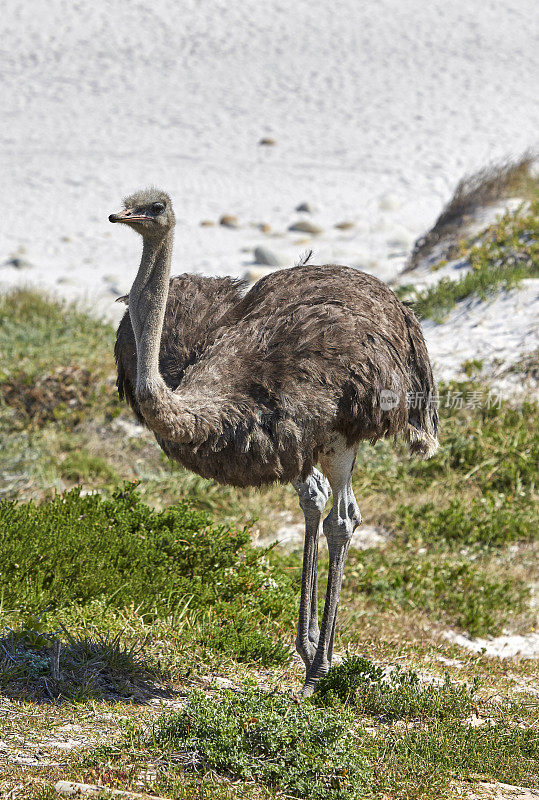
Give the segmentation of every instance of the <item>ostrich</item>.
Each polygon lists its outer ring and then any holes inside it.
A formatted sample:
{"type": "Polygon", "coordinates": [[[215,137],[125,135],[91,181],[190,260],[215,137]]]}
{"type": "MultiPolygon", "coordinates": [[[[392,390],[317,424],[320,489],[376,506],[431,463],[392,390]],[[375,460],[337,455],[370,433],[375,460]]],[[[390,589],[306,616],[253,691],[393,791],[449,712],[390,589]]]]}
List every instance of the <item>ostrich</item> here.
{"type": "Polygon", "coordinates": [[[243,283],[226,278],[214,279],[185,274],[169,279],[175,219],[169,195],[149,188],[126,198],[123,210],[108,219],[129,226],[143,237],[143,249],[139,269],[127,299],[128,308],[118,328],[115,350],[120,398],[126,398],[138,419],[152,431],[166,455],[204,477],[241,487],[291,481],[306,519],[299,617],[296,646],[307,670],[302,694],[309,696],[331,665],[341,581],[351,537],[362,518],[352,489],[351,478],[359,441],[402,434],[412,453],[428,458],[437,449],[437,408],[428,402],[407,404],[408,392],[427,401],[434,391],[433,373],[420,327],[414,315],[381,280],[355,269],[334,265],[314,266],[305,264],[267,275],[245,293],[243,283]],[[325,606],[319,627],[317,603],[318,542],[321,531],[327,537],[329,566],[325,606]],[[331,493],[333,506],[322,523],[323,510],[331,493]]]}

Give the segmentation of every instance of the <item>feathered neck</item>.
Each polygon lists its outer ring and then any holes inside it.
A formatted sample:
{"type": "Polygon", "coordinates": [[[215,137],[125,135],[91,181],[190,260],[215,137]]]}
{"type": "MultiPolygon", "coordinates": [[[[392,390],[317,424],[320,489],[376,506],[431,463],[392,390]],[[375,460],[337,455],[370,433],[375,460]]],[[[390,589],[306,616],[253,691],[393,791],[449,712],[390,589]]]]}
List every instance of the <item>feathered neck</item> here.
{"type": "Polygon", "coordinates": [[[168,294],[173,240],[173,234],[171,230],[166,236],[156,239],[145,238],[142,255],[138,272],[129,294],[129,312],[135,336],[137,348],[137,375],[136,392],[141,394],[164,383],[159,371],[159,357],[161,338],[168,294]]]}
{"type": "Polygon", "coordinates": [[[137,375],[135,393],[140,409],[148,425],[157,435],[175,442],[190,442],[196,434],[196,418],[181,401],[179,396],[170,390],[161,376],[159,368],[159,357],[164,320],[168,295],[173,241],[172,231],[164,237],[157,239],[148,238],[144,240],[143,252],[138,272],[129,294],[129,311],[137,348],[137,375]]]}

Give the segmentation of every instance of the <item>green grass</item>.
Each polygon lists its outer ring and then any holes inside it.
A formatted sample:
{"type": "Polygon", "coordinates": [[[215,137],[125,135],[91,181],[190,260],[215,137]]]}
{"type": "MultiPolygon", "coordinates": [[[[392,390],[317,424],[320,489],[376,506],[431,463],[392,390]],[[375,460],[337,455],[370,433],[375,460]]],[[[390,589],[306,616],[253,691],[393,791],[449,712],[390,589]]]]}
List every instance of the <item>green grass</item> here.
{"type": "Polygon", "coordinates": [[[0,379],[4,381],[15,374],[23,374],[30,378],[51,371],[51,365],[72,367],[80,362],[91,365],[99,374],[103,374],[102,351],[109,347],[113,332],[112,328],[72,305],[49,299],[34,291],[18,290],[0,297],[0,348],[3,358],[0,379]]]}
{"type": "MultiPolygon", "coordinates": [[[[107,499],[99,495],[82,496],[77,488],[41,505],[0,502],[0,573],[5,606],[17,608],[22,632],[36,631],[35,615],[46,609],[45,620],[54,621],[73,608],[88,610],[84,616],[107,618],[108,611],[132,606],[147,623],[158,618],[175,620],[187,614],[189,625],[184,628],[182,643],[230,657],[241,663],[285,666],[291,659],[290,645],[280,637],[292,623],[296,602],[288,575],[269,563],[264,550],[251,547],[248,529],[238,531],[212,523],[206,512],[197,511],[186,501],[159,513],[141,501],[132,485],[127,485],[107,499]]],[[[6,681],[14,676],[8,669],[6,681]]]]}
{"type": "Polygon", "coordinates": [[[454,719],[447,722],[434,722],[426,729],[414,729],[401,736],[397,731],[390,731],[380,738],[378,751],[381,761],[375,774],[374,788],[380,793],[395,791],[400,792],[396,796],[408,799],[454,796],[450,786],[453,781],[476,777],[478,773],[489,781],[497,781],[534,788],[538,786],[539,764],[539,735],[535,729],[508,728],[504,723],[475,728],[454,719]]]}
{"type": "Polygon", "coordinates": [[[235,613],[231,619],[228,615],[222,618],[217,615],[208,616],[200,627],[200,632],[197,639],[198,644],[215,652],[234,658],[237,662],[256,664],[263,667],[276,666],[285,666],[289,664],[292,656],[291,648],[285,641],[273,641],[271,626],[266,623],[262,628],[256,624],[256,619],[253,614],[244,611],[235,613]]]}
{"type": "Polygon", "coordinates": [[[186,500],[162,512],[155,511],[140,500],[132,484],[127,484],[107,499],[98,494],[81,496],[80,490],[74,489],[41,505],[0,502],[0,561],[4,603],[32,611],[46,607],[57,608],[99,600],[120,608],[132,603],[145,615],[173,614],[189,600],[192,611],[240,601],[245,612],[272,611],[272,597],[287,591],[282,576],[271,569],[263,550],[251,548],[248,530],[235,531],[227,527],[213,524],[207,514],[195,510],[186,500]]]}
{"type": "Polygon", "coordinates": [[[420,318],[432,317],[439,322],[460,301],[472,296],[486,299],[502,289],[508,289],[517,285],[523,278],[539,277],[539,246],[538,242],[539,208],[539,200],[534,199],[530,208],[507,213],[494,225],[482,234],[479,242],[470,246],[463,245],[460,255],[468,261],[472,270],[457,281],[444,277],[435,285],[417,293],[412,303],[413,308],[420,318]]]}
{"type": "Polygon", "coordinates": [[[174,798],[198,796],[194,791],[213,793],[240,784],[247,797],[311,797],[320,799],[397,797],[412,800],[449,797],[453,780],[466,780],[479,772],[487,779],[538,786],[539,733],[528,726],[506,727],[494,705],[483,704],[483,711],[496,715],[479,727],[470,726],[469,718],[477,709],[475,694],[478,686],[452,683],[448,677],[440,686],[422,685],[413,671],[397,671],[387,678],[381,669],[365,659],[353,658],[332,669],[320,685],[320,690],[311,700],[301,703],[287,692],[264,692],[246,685],[236,693],[225,691],[210,697],[201,691],[190,692],[183,711],[163,715],[154,725],[150,734],[142,725],[128,725],[122,741],[115,747],[100,747],[84,758],[83,768],[95,770],[91,774],[125,774],[126,766],[149,761],[160,764],[160,778],[154,788],[174,798]]]}
{"type": "Polygon", "coordinates": [[[406,547],[399,541],[382,551],[352,551],[347,569],[345,588],[346,595],[363,596],[380,609],[393,609],[398,608],[426,612],[432,619],[447,625],[456,626],[473,635],[497,634],[526,610],[531,592],[525,582],[492,568],[492,562],[478,565],[468,557],[451,551],[427,550],[406,547]]]}
{"type": "Polygon", "coordinates": [[[240,694],[223,692],[217,701],[201,692],[190,693],[184,712],[165,716],[154,728],[151,745],[163,760],[172,759],[178,764],[202,772],[216,771],[234,779],[258,782],[289,796],[319,800],[337,800],[341,798],[361,798],[369,785],[372,772],[352,731],[352,720],[346,713],[321,710],[292,701],[290,697],[279,693],[265,693],[255,689],[248,689],[240,694]]]}
{"type": "Polygon", "coordinates": [[[477,684],[470,689],[464,684],[453,684],[446,673],[443,683],[439,685],[422,683],[416,671],[397,668],[388,674],[380,667],[363,657],[348,655],[342,664],[332,668],[320,682],[313,700],[317,705],[333,707],[344,706],[354,708],[357,712],[390,721],[398,719],[462,719],[475,710],[474,692],[478,689],[477,684]]]}

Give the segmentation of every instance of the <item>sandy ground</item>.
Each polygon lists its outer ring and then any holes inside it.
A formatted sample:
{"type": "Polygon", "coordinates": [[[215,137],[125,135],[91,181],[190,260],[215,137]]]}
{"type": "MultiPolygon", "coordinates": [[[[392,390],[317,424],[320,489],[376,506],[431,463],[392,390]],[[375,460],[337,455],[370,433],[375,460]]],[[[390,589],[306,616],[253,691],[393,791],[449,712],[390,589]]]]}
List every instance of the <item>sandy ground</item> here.
{"type": "Polygon", "coordinates": [[[491,300],[483,301],[477,298],[471,298],[459,303],[440,325],[428,319],[423,324],[425,338],[437,380],[465,377],[461,369],[463,363],[477,358],[483,362],[483,371],[488,377],[494,393],[500,396],[524,394],[538,396],[536,380],[529,378],[525,381],[521,373],[510,371],[512,367],[522,355],[539,350],[539,279],[526,279],[519,288],[501,292],[491,300]]]}
{"type": "Polygon", "coordinates": [[[319,261],[333,260],[360,266],[388,279],[398,271],[414,238],[431,224],[462,174],[500,156],[519,153],[536,141],[539,118],[536,96],[539,50],[533,43],[537,8],[533,0],[491,0],[482,4],[418,0],[342,1],[336,6],[313,0],[226,3],[221,0],[129,4],[64,0],[37,0],[29,5],[7,0],[0,23],[3,57],[0,67],[3,95],[0,141],[4,202],[0,246],[0,287],[28,283],[49,287],[69,297],[81,298],[101,314],[119,313],[111,301],[130,287],[140,247],[132,232],[113,230],[106,220],[127,192],[154,182],[172,194],[179,219],[174,271],[241,275],[252,261],[252,249],[261,243],[273,247],[290,265],[311,244],[319,261]],[[298,217],[294,207],[305,200],[318,209],[311,217],[324,231],[314,239],[286,231],[298,217]],[[240,228],[200,227],[201,219],[218,220],[222,213],[237,214],[240,228]],[[269,223],[274,234],[263,234],[252,224],[269,223]],[[343,232],[332,226],[348,219],[355,226],[343,232]],[[22,256],[22,268],[5,263],[15,255],[22,256]],[[262,136],[275,139],[275,146],[259,146],[262,136]]]}

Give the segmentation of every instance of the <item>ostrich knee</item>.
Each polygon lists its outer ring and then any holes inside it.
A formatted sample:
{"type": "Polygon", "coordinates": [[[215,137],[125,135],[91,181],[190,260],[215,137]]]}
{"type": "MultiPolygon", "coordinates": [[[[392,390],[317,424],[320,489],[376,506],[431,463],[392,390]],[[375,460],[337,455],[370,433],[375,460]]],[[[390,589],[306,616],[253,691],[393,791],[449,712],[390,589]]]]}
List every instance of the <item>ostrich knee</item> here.
{"type": "Polygon", "coordinates": [[[305,535],[300,604],[297,636],[295,641],[297,651],[308,669],[311,664],[315,654],[319,638],[319,632],[317,602],[317,586],[318,546],[321,524],[321,517],[331,490],[329,483],[318,470],[314,469],[304,482],[298,480],[294,484],[305,519],[305,535]]]}
{"type": "Polygon", "coordinates": [[[296,481],[294,485],[298,495],[300,506],[305,516],[306,520],[313,518],[318,522],[325,507],[331,492],[330,484],[323,474],[314,468],[311,473],[307,478],[305,482],[296,481]]]}

